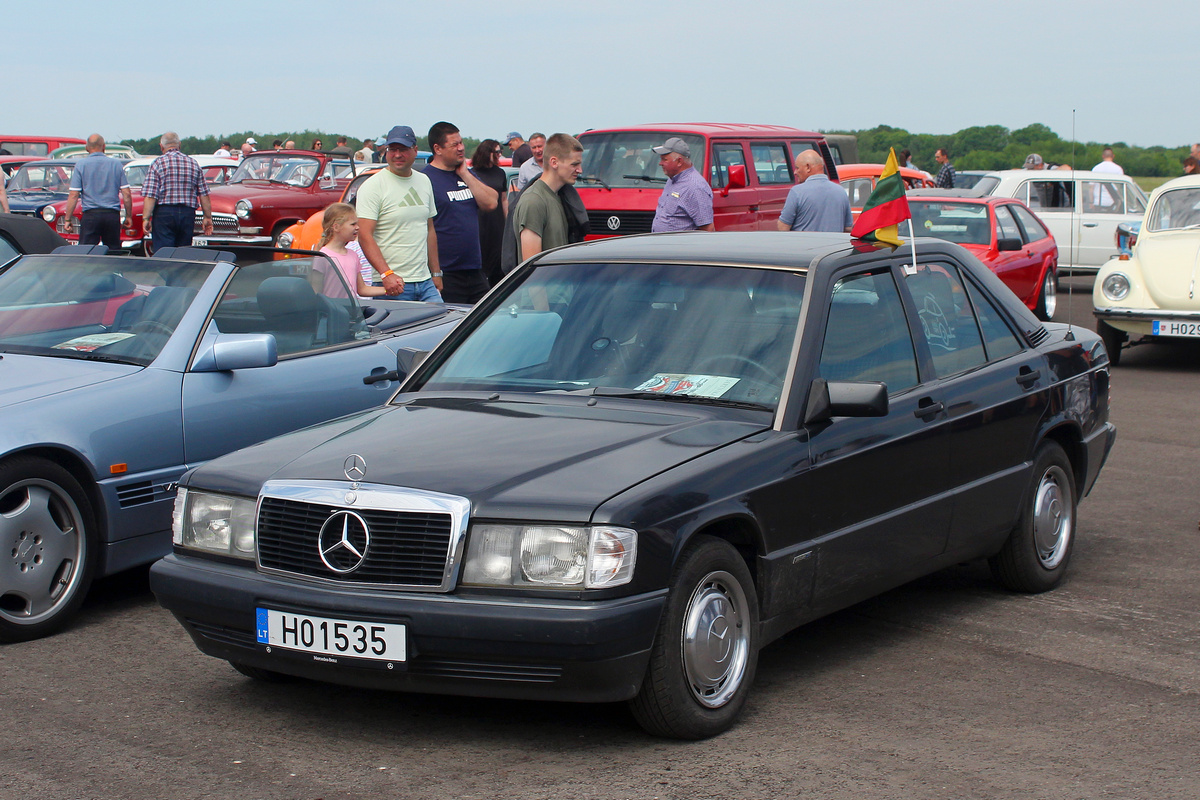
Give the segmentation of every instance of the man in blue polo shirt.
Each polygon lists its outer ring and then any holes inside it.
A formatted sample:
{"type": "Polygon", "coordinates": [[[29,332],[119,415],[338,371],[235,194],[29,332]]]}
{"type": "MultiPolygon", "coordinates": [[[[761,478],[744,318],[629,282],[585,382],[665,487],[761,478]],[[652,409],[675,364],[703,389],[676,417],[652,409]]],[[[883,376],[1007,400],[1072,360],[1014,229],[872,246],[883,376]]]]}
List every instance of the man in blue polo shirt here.
{"type": "Polygon", "coordinates": [[[437,213],[433,220],[436,237],[437,258],[442,274],[442,299],[448,303],[474,304],[486,294],[491,286],[483,272],[478,220],[478,210],[491,211],[499,206],[499,194],[480,180],[467,168],[463,140],[458,128],[447,122],[438,122],[431,127],[427,139],[434,155],[423,171],[431,183],[437,213]]]}
{"type": "Polygon", "coordinates": [[[88,155],[80,160],[72,172],[65,214],[65,222],[69,229],[73,226],[75,208],[82,198],[82,211],[79,243],[85,245],[102,243],[112,251],[121,247],[121,207],[124,202],[127,223],[133,219],[131,188],[125,175],[123,162],[105,155],[106,142],[100,134],[93,134],[88,138],[85,148],[88,155]]]}
{"type": "Polygon", "coordinates": [[[801,152],[795,160],[797,184],[789,190],[777,227],[781,231],[804,231],[849,232],[853,224],[852,214],[848,196],[844,188],[830,181],[825,169],[825,161],[818,151],[809,149],[801,152]]]}
{"type": "Polygon", "coordinates": [[[694,230],[714,231],[713,196],[711,185],[696,171],[690,158],[690,147],[682,138],[671,137],[662,145],[651,148],[659,157],[660,166],[667,178],[651,227],[651,232],[668,232],[694,230]]]}

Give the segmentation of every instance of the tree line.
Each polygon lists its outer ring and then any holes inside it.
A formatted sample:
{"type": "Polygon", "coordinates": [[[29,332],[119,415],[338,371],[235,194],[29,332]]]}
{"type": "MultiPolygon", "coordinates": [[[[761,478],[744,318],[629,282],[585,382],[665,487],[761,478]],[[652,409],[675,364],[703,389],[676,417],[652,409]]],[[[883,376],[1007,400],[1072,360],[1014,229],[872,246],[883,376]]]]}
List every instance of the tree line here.
{"type": "MultiPolygon", "coordinates": [[[[199,137],[195,136],[181,137],[181,151],[190,155],[213,154],[223,142],[229,142],[234,150],[238,149],[247,138],[255,138],[259,150],[271,149],[274,140],[294,141],[297,149],[308,149],[314,140],[321,140],[324,150],[330,150],[336,145],[337,137],[342,134],[311,130],[294,132],[263,133],[248,131],[199,137]]],[[[157,155],[160,151],[159,142],[161,133],[145,139],[125,139],[120,142],[130,146],[143,155],[157,155]]],[[[471,156],[481,140],[464,136],[467,158],[471,156]]],[[[354,150],[362,149],[365,140],[347,136],[347,145],[354,150]]],[[[419,150],[429,150],[427,136],[417,136],[417,146],[419,150]]]]}
{"type": "Polygon", "coordinates": [[[1160,146],[1144,147],[1131,146],[1123,142],[1101,143],[1094,142],[1082,143],[1063,139],[1045,125],[1037,123],[1012,131],[999,125],[969,127],[952,134],[913,134],[904,129],[883,125],[868,130],[827,132],[857,135],[859,160],[865,163],[883,163],[890,148],[911,150],[913,163],[935,175],[939,167],[934,158],[935,150],[945,148],[957,170],[995,170],[1021,168],[1027,155],[1037,153],[1047,162],[1072,165],[1079,169],[1089,169],[1101,161],[1103,147],[1113,147],[1115,161],[1130,175],[1142,177],[1174,177],[1182,174],[1182,161],[1189,153],[1189,145],[1170,148],[1160,146]]]}

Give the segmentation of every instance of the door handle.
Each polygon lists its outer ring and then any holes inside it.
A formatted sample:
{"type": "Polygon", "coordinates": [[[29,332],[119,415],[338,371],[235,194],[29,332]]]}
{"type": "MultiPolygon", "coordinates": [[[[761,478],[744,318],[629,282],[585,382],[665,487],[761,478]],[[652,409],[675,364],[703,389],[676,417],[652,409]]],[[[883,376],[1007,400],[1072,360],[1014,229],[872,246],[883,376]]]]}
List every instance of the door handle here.
{"type": "Polygon", "coordinates": [[[1033,383],[1040,379],[1040,370],[1031,370],[1027,367],[1022,367],[1021,372],[1015,379],[1022,387],[1027,388],[1033,383]]]}
{"type": "Polygon", "coordinates": [[[1083,228],[1084,227],[1091,228],[1098,227],[1098,223],[1094,222],[1086,222],[1082,223],[1083,228]]]}
{"type": "Polygon", "coordinates": [[[944,410],[944,405],[940,402],[935,402],[928,398],[919,401],[919,406],[914,412],[914,416],[926,421],[940,413],[944,410]]]}

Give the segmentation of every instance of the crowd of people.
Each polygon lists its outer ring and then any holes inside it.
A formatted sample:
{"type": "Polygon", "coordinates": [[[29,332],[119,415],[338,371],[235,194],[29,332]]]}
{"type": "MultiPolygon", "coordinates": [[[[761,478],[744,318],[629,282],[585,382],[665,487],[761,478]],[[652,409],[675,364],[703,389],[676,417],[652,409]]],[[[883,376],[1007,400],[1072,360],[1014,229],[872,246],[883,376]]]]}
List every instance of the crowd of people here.
{"type": "MultiPolygon", "coordinates": [[[[411,126],[399,125],[355,152],[340,135],[332,152],[360,161],[386,164],[360,186],[355,206],[337,202],[325,209],[320,247],[344,275],[346,285],[362,296],[474,304],[515,265],[543,250],[582,240],[588,234],[588,216],[574,185],[581,172],[583,146],[573,135],[533,133],[527,140],[514,130],[501,139],[483,139],[468,161],[461,131],[444,120],[431,126],[427,138],[432,154],[425,166],[417,170],[417,138],[411,126]],[[514,193],[499,162],[506,146],[518,171],[514,193]]],[[[151,236],[155,248],[191,244],[196,208],[202,210],[202,231],[212,235],[212,215],[208,188],[197,162],[181,153],[179,135],[169,131],[160,138],[161,156],[149,167],[142,190],[144,234],[151,236]]],[[[120,162],[106,156],[104,138],[94,133],[87,141],[87,154],[73,171],[65,218],[71,226],[76,205],[81,203],[80,243],[120,247],[122,206],[127,224],[133,219],[131,191],[120,162]]],[[[652,232],[714,231],[713,192],[709,182],[695,168],[688,143],[675,136],[652,148],[666,179],[651,227],[652,232]]],[[[850,231],[852,217],[848,194],[830,180],[821,154],[807,149],[795,157],[795,185],[790,189],[776,227],[783,231],[850,231]]],[[[935,182],[938,187],[953,188],[955,172],[948,150],[939,148],[934,156],[941,166],[935,182]]],[[[236,152],[224,141],[214,155],[243,157],[257,150],[258,142],[249,136],[236,152]]],[[[1070,169],[1030,153],[1022,165],[1029,170],[1070,169]]],[[[1109,147],[1093,171],[1124,174],[1109,147]]],[[[1183,162],[1185,175],[1200,170],[1200,142],[1183,162]]],[[[294,140],[274,140],[273,150],[296,149],[294,140]]],[[[912,167],[910,151],[901,149],[898,163],[912,167]]],[[[309,149],[323,150],[323,141],[314,138],[309,149]]]]}

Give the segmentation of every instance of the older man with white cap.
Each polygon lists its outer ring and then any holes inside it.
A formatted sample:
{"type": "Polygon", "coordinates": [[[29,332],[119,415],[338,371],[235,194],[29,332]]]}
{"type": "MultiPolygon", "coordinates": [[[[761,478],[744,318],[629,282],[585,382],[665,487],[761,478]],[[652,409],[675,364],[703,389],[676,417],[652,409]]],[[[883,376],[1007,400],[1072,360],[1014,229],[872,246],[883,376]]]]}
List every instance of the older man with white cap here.
{"type": "Polygon", "coordinates": [[[659,157],[660,166],[668,179],[658,203],[651,232],[669,232],[693,230],[715,231],[713,220],[713,193],[710,185],[695,169],[690,157],[690,147],[682,138],[671,137],[662,145],[651,148],[659,157]]]}

